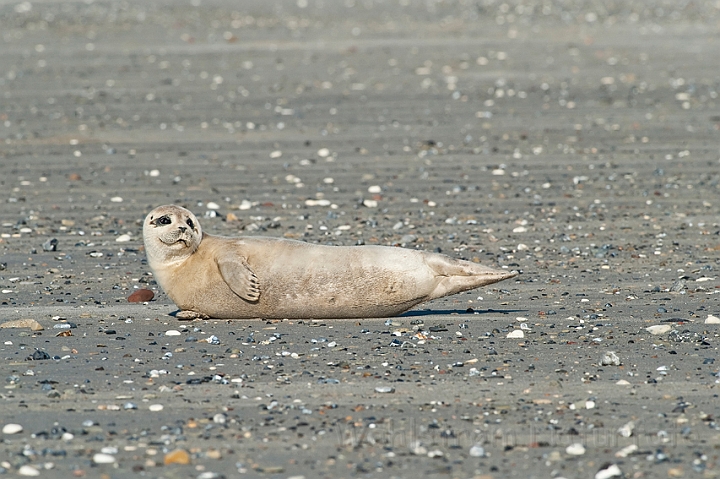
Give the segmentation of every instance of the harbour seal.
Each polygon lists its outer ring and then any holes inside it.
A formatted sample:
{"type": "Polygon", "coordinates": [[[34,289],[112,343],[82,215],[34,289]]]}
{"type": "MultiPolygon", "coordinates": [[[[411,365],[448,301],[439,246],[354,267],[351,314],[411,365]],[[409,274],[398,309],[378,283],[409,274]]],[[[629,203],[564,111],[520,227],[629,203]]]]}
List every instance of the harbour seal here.
{"type": "Polygon", "coordinates": [[[382,246],[322,246],[299,241],[268,237],[223,237],[204,233],[195,215],[184,207],[166,204],[151,211],[144,220],[143,235],[148,262],[158,283],[181,310],[177,315],[181,319],[208,318],[286,318],[291,319],[384,317],[397,315],[422,302],[473,289],[513,277],[517,273],[499,270],[438,254],[408,249],[382,246]]]}

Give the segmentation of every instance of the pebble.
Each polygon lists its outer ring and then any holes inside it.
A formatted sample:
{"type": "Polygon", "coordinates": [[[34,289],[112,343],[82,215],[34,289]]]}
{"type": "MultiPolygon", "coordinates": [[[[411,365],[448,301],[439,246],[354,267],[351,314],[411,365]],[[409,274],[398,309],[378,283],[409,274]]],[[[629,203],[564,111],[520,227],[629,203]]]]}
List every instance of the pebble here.
{"type": "Polygon", "coordinates": [[[214,202],[209,202],[208,204],[207,202],[206,208],[212,210],[216,210],[220,209],[220,205],[214,202]]]}
{"type": "Polygon", "coordinates": [[[58,242],[57,238],[50,238],[42,244],[42,246],[43,250],[47,252],[56,251],[57,249],[58,242]]]}
{"type": "Polygon", "coordinates": [[[164,408],[164,406],[160,404],[151,404],[148,409],[152,412],[158,412],[163,410],[164,408]]]}
{"type": "Polygon", "coordinates": [[[119,236],[118,236],[115,241],[118,242],[128,242],[131,240],[131,236],[128,234],[123,234],[119,236]]]}
{"type": "MultiPolygon", "coordinates": [[[[203,472],[197,476],[197,479],[220,479],[224,477],[218,473],[213,472],[209,471],[205,471],[207,472],[203,472]]],[[[261,471],[263,472],[272,473],[276,473],[283,472],[284,469],[280,466],[279,470],[271,469],[268,471],[261,471]]]]}
{"type": "Polygon", "coordinates": [[[185,465],[190,464],[190,456],[186,450],[182,449],[175,449],[164,456],[163,462],[165,465],[176,464],[185,465]]]}
{"type": "Polygon", "coordinates": [[[379,386],[381,387],[376,387],[375,390],[378,393],[393,393],[395,392],[395,388],[394,387],[384,386],[379,386]]]}
{"type": "Polygon", "coordinates": [[[634,421],[630,421],[618,429],[618,434],[623,437],[628,437],[632,436],[635,425],[634,421]]]}
{"type": "Polygon", "coordinates": [[[13,423],[9,423],[4,426],[2,430],[3,434],[9,434],[7,435],[15,434],[19,433],[23,431],[23,427],[21,425],[13,423]]]}
{"type": "Polygon", "coordinates": [[[518,329],[519,330],[513,330],[512,332],[508,333],[506,337],[515,339],[524,338],[524,333],[522,330],[518,329]]]}
{"type": "Polygon", "coordinates": [[[373,185],[369,187],[368,188],[368,192],[378,194],[376,193],[381,193],[382,191],[381,187],[378,185],[373,185]]]}
{"type": "Polygon", "coordinates": [[[51,357],[47,352],[39,350],[37,350],[33,352],[33,353],[30,357],[33,361],[46,360],[52,359],[51,358],[51,357]]]}
{"type": "Polygon", "coordinates": [[[150,290],[146,289],[139,289],[130,294],[127,299],[129,301],[127,302],[138,303],[151,301],[154,297],[154,292],[150,290]]]}
{"type": "Polygon", "coordinates": [[[123,202],[123,198],[118,196],[114,196],[116,197],[112,197],[110,201],[115,203],[119,203],[123,202]]]}
{"type": "Polygon", "coordinates": [[[165,332],[165,336],[179,336],[182,334],[177,330],[171,329],[173,330],[168,330],[165,332]]]}
{"type": "Polygon", "coordinates": [[[717,317],[713,315],[708,315],[704,322],[706,324],[720,324],[720,318],[717,317]]]}
{"type": "Polygon", "coordinates": [[[672,292],[681,292],[686,286],[686,280],[684,279],[679,279],[670,287],[669,291],[672,292]]]}
{"type": "Polygon", "coordinates": [[[363,201],[363,205],[366,207],[370,208],[374,208],[378,206],[378,202],[376,200],[366,199],[364,200],[363,201]]]}
{"type": "Polygon", "coordinates": [[[585,454],[586,450],[586,448],[580,443],[574,443],[566,447],[566,453],[573,456],[579,456],[585,454]]]}
{"type": "Polygon", "coordinates": [[[620,358],[617,355],[614,351],[607,351],[603,356],[601,362],[602,365],[609,365],[620,366],[621,364],[620,358]]]}
{"type": "Polygon", "coordinates": [[[33,319],[26,318],[24,319],[10,321],[0,324],[0,328],[19,328],[17,329],[25,328],[29,328],[33,331],[41,331],[45,329],[40,323],[33,319]]]}
{"type": "Polygon", "coordinates": [[[476,444],[471,447],[469,451],[469,455],[472,457],[481,457],[485,456],[485,451],[484,447],[478,444],[476,444]]]}
{"type": "Polygon", "coordinates": [[[638,450],[638,446],[635,444],[631,444],[621,449],[615,453],[615,456],[620,458],[624,458],[632,454],[638,450]]]}
{"type": "Polygon", "coordinates": [[[616,464],[612,464],[604,469],[602,469],[595,474],[595,479],[608,479],[613,477],[622,476],[622,472],[616,464]]]}
{"type": "Polygon", "coordinates": [[[28,465],[22,465],[18,470],[18,474],[22,476],[39,476],[40,474],[39,470],[32,466],[28,465]]]}
{"type": "Polygon", "coordinates": [[[646,328],[644,329],[653,335],[658,335],[663,334],[668,332],[672,329],[671,325],[664,324],[666,325],[654,325],[646,328]]]}
{"type": "Polygon", "coordinates": [[[96,453],[93,457],[93,462],[97,464],[111,464],[116,462],[116,458],[113,455],[105,453],[96,453]]]}
{"type": "Polygon", "coordinates": [[[205,452],[205,457],[210,458],[208,459],[213,459],[217,460],[222,458],[222,455],[219,449],[210,449],[205,452]]]}

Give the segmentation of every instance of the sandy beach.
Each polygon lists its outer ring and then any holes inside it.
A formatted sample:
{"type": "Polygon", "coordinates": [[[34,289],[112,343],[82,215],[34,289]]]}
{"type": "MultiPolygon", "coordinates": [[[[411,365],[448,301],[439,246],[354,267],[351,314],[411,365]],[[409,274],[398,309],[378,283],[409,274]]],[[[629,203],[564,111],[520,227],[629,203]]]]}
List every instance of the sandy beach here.
{"type": "Polygon", "coordinates": [[[720,78],[720,7],[714,2],[409,1],[401,0],[187,1],[0,1],[0,345],[3,388],[0,392],[0,476],[152,478],[566,478],[717,477],[720,473],[718,406],[720,307],[720,78]],[[143,253],[142,220],[155,206],[172,203],[189,208],[210,234],[284,237],[328,245],[384,245],[433,251],[521,273],[515,279],[428,303],[398,317],[351,320],[177,320],[175,306],[154,280],[143,253]],[[130,303],[127,298],[139,288],[154,291],[152,302],[130,303]]]}

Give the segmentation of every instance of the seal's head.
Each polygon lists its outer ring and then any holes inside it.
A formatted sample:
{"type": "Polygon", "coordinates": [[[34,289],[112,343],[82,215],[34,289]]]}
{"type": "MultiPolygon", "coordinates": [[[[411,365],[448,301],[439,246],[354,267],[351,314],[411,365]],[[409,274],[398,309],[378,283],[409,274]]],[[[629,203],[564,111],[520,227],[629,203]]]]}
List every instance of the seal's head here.
{"type": "Polygon", "coordinates": [[[194,252],[200,244],[202,237],[202,229],[197,219],[193,213],[182,207],[174,205],[164,205],[156,208],[149,213],[145,219],[143,227],[143,236],[147,256],[151,265],[184,260],[194,252]]]}

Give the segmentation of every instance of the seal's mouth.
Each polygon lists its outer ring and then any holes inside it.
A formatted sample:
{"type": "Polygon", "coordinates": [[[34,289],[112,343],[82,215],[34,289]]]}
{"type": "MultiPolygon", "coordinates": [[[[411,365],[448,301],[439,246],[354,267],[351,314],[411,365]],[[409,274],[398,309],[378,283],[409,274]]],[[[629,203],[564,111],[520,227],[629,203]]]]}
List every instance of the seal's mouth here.
{"type": "Polygon", "coordinates": [[[185,246],[183,247],[188,247],[188,240],[181,238],[174,239],[171,241],[167,241],[161,238],[160,237],[160,242],[168,246],[172,246],[181,243],[185,246]]]}

